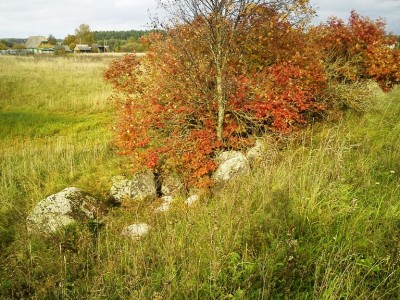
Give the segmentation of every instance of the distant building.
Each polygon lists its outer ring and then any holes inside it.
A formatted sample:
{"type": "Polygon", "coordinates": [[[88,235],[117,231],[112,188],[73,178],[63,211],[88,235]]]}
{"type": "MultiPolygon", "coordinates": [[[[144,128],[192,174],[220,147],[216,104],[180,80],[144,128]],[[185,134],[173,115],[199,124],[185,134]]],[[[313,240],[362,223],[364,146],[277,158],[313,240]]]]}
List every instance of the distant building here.
{"type": "Polygon", "coordinates": [[[26,42],[25,41],[25,46],[26,48],[31,50],[37,53],[37,50],[42,42],[47,42],[47,38],[43,36],[30,36],[26,42]]]}
{"type": "Polygon", "coordinates": [[[60,52],[68,53],[72,53],[72,51],[68,45],[63,45],[59,43],[59,44],[55,46],[55,50],[59,52],[62,51],[60,52]]]}
{"type": "Polygon", "coordinates": [[[95,43],[93,44],[92,45],[92,52],[96,52],[101,53],[109,52],[109,48],[108,46],[100,45],[95,43]]]}
{"type": "Polygon", "coordinates": [[[69,46],[65,45],[61,45],[62,49],[67,53],[71,53],[72,51],[69,46]]]}
{"type": "Polygon", "coordinates": [[[74,49],[73,48],[74,53],[90,53],[92,51],[91,47],[90,47],[86,44],[77,44],[74,49]]]}
{"type": "Polygon", "coordinates": [[[28,38],[29,39],[25,42],[25,46],[30,52],[35,53],[53,53],[55,49],[53,45],[49,44],[47,38],[43,36],[32,36],[28,38]]]}

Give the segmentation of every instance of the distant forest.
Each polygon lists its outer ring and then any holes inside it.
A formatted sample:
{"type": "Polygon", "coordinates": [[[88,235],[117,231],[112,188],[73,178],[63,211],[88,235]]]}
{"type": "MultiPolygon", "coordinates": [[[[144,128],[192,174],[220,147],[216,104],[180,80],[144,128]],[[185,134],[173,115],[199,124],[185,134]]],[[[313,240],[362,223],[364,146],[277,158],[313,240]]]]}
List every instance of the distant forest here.
{"type": "Polygon", "coordinates": [[[134,38],[132,39],[137,40],[141,37],[146,34],[148,34],[152,31],[144,30],[131,30],[127,31],[92,31],[95,40],[97,41],[114,39],[121,40],[127,40],[130,38],[134,38]]]}
{"type": "Polygon", "coordinates": [[[99,44],[105,43],[111,51],[120,52],[143,52],[148,50],[146,45],[145,45],[140,42],[140,38],[151,33],[156,30],[130,30],[128,31],[92,31],[93,37],[95,41],[99,44]]]}
{"type": "Polygon", "coordinates": [[[25,43],[27,39],[15,38],[2,38],[4,39],[0,39],[0,44],[6,45],[6,46],[11,48],[12,47],[17,44],[23,44],[25,43]]]}

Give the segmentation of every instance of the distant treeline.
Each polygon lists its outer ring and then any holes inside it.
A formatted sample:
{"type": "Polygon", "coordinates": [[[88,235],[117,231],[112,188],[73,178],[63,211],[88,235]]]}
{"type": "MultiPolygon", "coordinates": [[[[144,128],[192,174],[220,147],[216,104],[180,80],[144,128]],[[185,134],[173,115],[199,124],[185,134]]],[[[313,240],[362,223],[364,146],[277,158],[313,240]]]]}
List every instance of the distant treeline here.
{"type": "Polygon", "coordinates": [[[17,44],[23,44],[25,43],[27,39],[15,38],[2,38],[4,39],[0,39],[0,43],[1,43],[5,45],[10,48],[17,44]]]}
{"type": "Polygon", "coordinates": [[[157,31],[157,32],[161,32],[158,30],[131,30],[127,31],[92,31],[93,37],[95,41],[99,44],[106,44],[109,48],[110,51],[117,52],[144,52],[148,50],[148,45],[142,44],[140,40],[141,37],[157,31]]]}
{"type": "Polygon", "coordinates": [[[131,30],[127,31],[93,31],[94,39],[97,41],[114,39],[121,40],[127,40],[131,38],[135,40],[137,40],[144,35],[151,33],[153,31],[147,30],[131,30]]]}
{"type": "MultiPolygon", "coordinates": [[[[58,39],[51,35],[49,36],[55,40],[50,44],[54,45],[58,42],[68,46],[73,50],[78,43],[83,44],[87,44],[91,46],[95,43],[107,46],[108,51],[117,52],[144,52],[148,50],[148,45],[142,43],[140,39],[141,37],[156,31],[157,30],[139,30],[117,31],[114,30],[110,31],[91,31],[89,25],[81,24],[79,28],[75,31],[75,35],[69,35],[63,39],[58,39]],[[76,35],[78,30],[78,36],[76,35]]],[[[25,43],[27,39],[13,38],[2,38],[0,41],[0,51],[13,50],[20,50],[25,49],[25,43]]]]}

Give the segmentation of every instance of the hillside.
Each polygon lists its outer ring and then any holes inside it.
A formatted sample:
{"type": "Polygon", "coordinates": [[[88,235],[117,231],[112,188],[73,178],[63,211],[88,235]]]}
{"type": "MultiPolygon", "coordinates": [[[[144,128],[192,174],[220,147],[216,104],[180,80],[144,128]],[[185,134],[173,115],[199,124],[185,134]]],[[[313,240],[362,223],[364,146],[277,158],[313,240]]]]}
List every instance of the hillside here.
{"type": "Polygon", "coordinates": [[[0,57],[0,265],[0,298],[5,299],[357,299],[397,299],[400,292],[400,151],[400,88],[377,99],[373,109],[362,114],[347,112],[339,121],[320,123],[288,136],[265,138],[269,145],[266,161],[249,176],[233,182],[214,195],[204,196],[198,205],[188,210],[180,198],[167,214],[151,214],[152,203],[138,203],[125,208],[111,207],[105,226],[97,231],[90,227],[71,227],[65,232],[49,237],[29,235],[25,226],[26,216],[39,200],[68,186],[78,186],[106,202],[112,176],[129,172],[129,165],[116,155],[112,141],[113,108],[107,99],[111,91],[102,80],[102,72],[109,62],[109,58],[33,58],[0,57]],[[128,240],[119,233],[126,224],[146,221],[151,225],[151,233],[142,240],[128,240]]]}

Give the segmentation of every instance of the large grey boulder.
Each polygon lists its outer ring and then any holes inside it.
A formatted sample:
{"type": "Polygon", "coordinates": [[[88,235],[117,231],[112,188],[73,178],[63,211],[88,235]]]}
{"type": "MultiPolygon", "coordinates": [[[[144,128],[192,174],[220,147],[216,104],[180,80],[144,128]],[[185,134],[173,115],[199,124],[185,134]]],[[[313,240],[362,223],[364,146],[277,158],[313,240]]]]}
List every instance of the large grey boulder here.
{"type": "Polygon", "coordinates": [[[126,179],[125,177],[119,176],[113,178],[113,184],[110,192],[110,196],[115,202],[122,203],[129,200],[136,201],[151,200],[155,199],[157,195],[156,184],[154,175],[150,172],[136,173],[131,179],[126,179]]]}
{"type": "Polygon", "coordinates": [[[75,187],[69,187],[40,201],[29,215],[27,218],[27,226],[29,231],[38,230],[47,233],[53,233],[60,229],[68,225],[91,220],[98,220],[102,218],[106,210],[104,206],[94,198],[88,194],[75,187]]]}
{"type": "Polygon", "coordinates": [[[238,151],[227,151],[223,152],[217,156],[217,162],[219,162],[219,166],[213,175],[213,179],[214,179],[216,183],[224,183],[240,175],[248,174],[250,171],[250,165],[248,160],[244,154],[238,151]]]}

